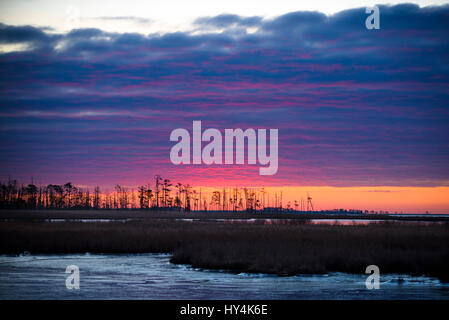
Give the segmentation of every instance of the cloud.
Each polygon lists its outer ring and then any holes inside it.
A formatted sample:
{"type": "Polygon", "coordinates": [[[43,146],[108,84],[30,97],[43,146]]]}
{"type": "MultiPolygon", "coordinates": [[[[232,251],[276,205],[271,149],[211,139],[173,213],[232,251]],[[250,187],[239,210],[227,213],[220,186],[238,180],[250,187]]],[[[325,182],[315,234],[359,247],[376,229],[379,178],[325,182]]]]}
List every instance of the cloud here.
{"type": "Polygon", "coordinates": [[[152,20],[147,18],[142,17],[130,16],[104,16],[106,17],[101,17],[91,18],[93,19],[103,21],[119,21],[130,22],[140,24],[148,24],[152,23],[152,20]]]}
{"type": "MultiPolygon", "coordinates": [[[[328,16],[318,12],[292,12],[275,18],[245,17],[230,14],[199,18],[193,31],[161,34],[117,33],[92,28],[60,33],[30,26],[0,26],[0,45],[27,44],[25,50],[0,53],[0,149],[3,155],[0,174],[14,174],[19,171],[28,176],[48,163],[62,171],[73,152],[77,152],[76,164],[86,157],[94,170],[106,159],[116,159],[105,174],[113,177],[120,168],[127,167],[125,174],[138,178],[142,175],[128,163],[139,163],[139,168],[155,172],[176,171],[169,162],[169,132],[178,127],[189,128],[193,120],[202,120],[205,127],[226,128],[280,128],[280,167],[275,183],[287,184],[304,182],[329,185],[440,185],[449,182],[449,134],[447,124],[449,120],[449,46],[449,6],[421,7],[408,4],[394,6],[381,6],[381,30],[365,30],[365,8],[350,9],[328,16]],[[14,163],[36,163],[27,167],[14,163]]],[[[233,169],[217,168],[220,175],[228,172],[231,182],[233,169]]],[[[121,21],[129,17],[112,17],[121,21]]],[[[256,179],[250,171],[248,177],[256,179]]]]}
{"type": "Polygon", "coordinates": [[[199,25],[203,27],[205,26],[209,26],[221,28],[227,28],[235,26],[248,27],[256,27],[260,25],[262,21],[262,17],[255,16],[251,17],[243,17],[233,14],[223,14],[213,17],[202,17],[195,20],[194,24],[199,25]]]}
{"type": "Polygon", "coordinates": [[[0,23],[0,45],[24,44],[28,44],[28,50],[39,50],[45,48],[51,48],[54,44],[61,36],[47,33],[50,30],[47,28],[38,28],[30,26],[11,26],[0,23]]]}

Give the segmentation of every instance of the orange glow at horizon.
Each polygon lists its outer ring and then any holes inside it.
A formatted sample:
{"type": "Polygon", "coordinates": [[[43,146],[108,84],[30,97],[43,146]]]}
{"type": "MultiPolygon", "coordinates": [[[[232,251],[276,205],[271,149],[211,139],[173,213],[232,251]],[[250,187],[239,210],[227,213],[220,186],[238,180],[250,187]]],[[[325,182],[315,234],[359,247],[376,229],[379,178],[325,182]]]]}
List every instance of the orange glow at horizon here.
{"type": "MultiPolygon", "coordinates": [[[[388,186],[360,187],[306,186],[285,186],[283,187],[264,187],[264,190],[269,193],[271,199],[271,203],[274,203],[275,193],[279,199],[282,190],[282,202],[284,209],[290,200],[293,210],[295,199],[299,203],[302,197],[306,202],[307,194],[311,197],[315,210],[353,209],[395,212],[414,213],[426,213],[426,211],[437,214],[449,213],[449,187],[392,187],[388,186]]],[[[202,187],[195,187],[196,190],[202,189],[206,194],[215,190],[221,190],[220,188],[202,187]]]]}
{"type": "Polygon", "coordinates": [[[387,186],[379,187],[335,187],[327,186],[293,187],[288,186],[280,188],[272,187],[265,188],[266,191],[279,193],[282,189],[284,207],[289,200],[293,205],[294,200],[306,199],[308,193],[312,199],[315,210],[348,209],[353,209],[381,211],[412,213],[449,213],[449,187],[391,187],[387,186]]]}
{"type": "MultiPolygon", "coordinates": [[[[384,186],[344,187],[322,186],[281,186],[277,187],[252,187],[247,189],[258,191],[258,198],[262,203],[262,190],[265,190],[265,207],[274,207],[276,202],[279,206],[282,197],[282,208],[287,208],[288,203],[292,209],[295,209],[295,199],[299,205],[302,198],[306,204],[308,194],[312,199],[314,210],[350,209],[374,211],[387,211],[390,213],[414,213],[449,214],[449,187],[410,187],[384,186]]],[[[198,195],[201,191],[202,197],[202,202],[206,201],[208,207],[211,209],[210,204],[212,193],[217,190],[222,196],[223,187],[196,186],[191,189],[196,190],[198,195]]],[[[229,186],[225,187],[227,198],[229,198],[233,188],[229,186]]],[[[171,192],[172,197],[176,195],[176,188],[172,185],[171,192]]],[[[129,191],[133,190],[137,196],[136,188],[127,187],[129,191]]],[[[240,195],[244,199],[242,188],[238,188],[242,191],[240,195]]]]}

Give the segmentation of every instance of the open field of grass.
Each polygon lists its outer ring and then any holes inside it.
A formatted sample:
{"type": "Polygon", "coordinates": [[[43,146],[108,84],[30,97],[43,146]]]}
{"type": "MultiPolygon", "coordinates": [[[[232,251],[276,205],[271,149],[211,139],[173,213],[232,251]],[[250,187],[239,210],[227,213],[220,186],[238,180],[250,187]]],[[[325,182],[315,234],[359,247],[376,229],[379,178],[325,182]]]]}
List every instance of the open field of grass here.
{"type": "Polygon", "coordinates": [[[86,223],[75,221],[58,222],[30,221],[23,219],[7,221],[0,221],[0,254],[16,254],[28,251],[33,254],[42,253],[122,253],[161,252],[174,254],[170,260],[174,263],[190,264],[195,267],[227,270],[237,272],[258,272],[288,275],[302,273],[348,272],[353,273],[363,273],[368,265],[373,264],[378,265],[382,273],[402,273],[434,276],[444,280],[449,280],[449,224],[424,225],[388,222],[377,224],[352,226],[312,225],[302,222],[287,224],[265,224],[257,222],[250,224],[203,221],[187,222],[173,219],[163,220],[155,218],[135,221],[92,222],[86,223]]]}

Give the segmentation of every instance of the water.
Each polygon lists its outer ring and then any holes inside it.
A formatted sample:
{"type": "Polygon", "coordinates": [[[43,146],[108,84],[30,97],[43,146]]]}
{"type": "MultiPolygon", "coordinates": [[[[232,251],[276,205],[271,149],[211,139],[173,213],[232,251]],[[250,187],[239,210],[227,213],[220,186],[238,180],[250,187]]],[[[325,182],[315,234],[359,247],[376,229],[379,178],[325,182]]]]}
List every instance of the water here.
{"type": "Polygon", "coordinates": [[[430,221],[408,220],[398,220],[390,219],[392,220],[378,219],[344,219],[340,218],[336,219],[291,219],[287,218],[277,219],[255,218],[245,219],[184,219],[174,219],[186,222],[195,222],[202,221],[222,223],[233,224],[243,223],[250,224],[256,223],[271,224],[299,224],[328,225],[344,225],[348,226],[355,225],[364,225],[384,223],[414,224],[425,225],[440,224],[444,224],[449,223],[444,221],[430,221]]]}
{"type": "Polygon", "coordinates": [[[311,219],[306,221],[308,222],[306,223],[318,225],[320,224],[327,225],[344,225],[348,226],[355,225],[363,225],[376,224],[385,223],[389,224],[393,223],[398,224],[407,224],[430,225],[441,224],[445,224],[448,222],[438,221],[425,221],[403,220],[393,220],[371,219],[311,219]]]}
{"type": "MultiPolygon", "coordinates": [[[[417,224],[422,225],[449,224],[449,222],[445,221],[431,221],[409,220],[398,220],[392,219],[388,220],[382,219],[344,219],[340,218],[336,219],[335,218],[325,219],[294,219],[284,218],[280,219],[274,218],[270,219],[264,218],[255,218],[235,219],[231,218],[221,219],[197,218],[181,218],[169,219],[157,218],[156,220],[166,220],[170,221],[173,220],[193,223],[194,222],[211,222],[231,224],[252,224],[256,223],[269,224],[298,224],[329,225],[365,225],[383,223],[417,224]]],[[[46,219],[43,221],[52,223],[69,222],[98,223],[122,222],[142,221],[146,219],[138,218],[114,219],[72,219],[59,218],[55,219],[46,219]]],[[[11,221],[11,219],[0,219],[0,221],[6,222],[11,221]]]]}
{"type": "Polygon", "coordinates": [[[122,255],[88,254],[46,255],[0,256],[0,299],[449,299],[449,284],[445,284],[433,278],[402,275],[381,275],[380,290],[367,290],[365,286],[366,276],[341,273],[332,273],[328,275],[301,275],[289,277],[281,277],[262,274],[234,274],[226,272],[193,269],[183,265],[174,265],[169,262],[170,256],[157,254],[126,254],[122,255]],[[66,267],[74,264],[80,268],[80,290],[69,290],[65,287],[66,267]]]}

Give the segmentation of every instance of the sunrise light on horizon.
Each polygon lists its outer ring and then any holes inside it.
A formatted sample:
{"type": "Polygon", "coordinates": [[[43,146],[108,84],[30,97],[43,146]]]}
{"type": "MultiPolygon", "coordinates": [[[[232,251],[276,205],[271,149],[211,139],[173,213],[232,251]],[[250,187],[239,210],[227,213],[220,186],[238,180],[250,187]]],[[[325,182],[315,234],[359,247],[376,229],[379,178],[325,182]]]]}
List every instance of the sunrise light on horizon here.
{"type": "Polygon", "coordinates": [[[224,2],[214,7],[201,0],[188,5],[180,0],[157,5],[150,1],[142,8],[133,3],[79,1],[69,2],[45,1],[40,2],[6,1],[0,5],[0,177],[2,183],[14,178],[23,184],[34,183],[42,185],[72,183],[80,187],[113,190],[117,184],[133,189],[148,183],[158,174],[175,182],[187,183],[197,188],[250,187],[283,189],[285,203],[295,201],[309,191],[321,209],[350,208],[418,213],[449,213],[448,67],[449,7],[445,1],[414,1],[406,4],[391,0],[389,5],[381,5],[381,30],[366,30],[364,6],[377,4],[372,1],[342,1],[331,5],[321,1],[307,4],[281,0],[275,11],[269,0],[241,6],[240,1],[224,2]],[[170,132],[177,128],[191,129],[194,120],[202,121],[204,129],[279,128],[279,168],[274,176],[259,176],[259,165],[174,165],[170,160],[170,132]]]}

